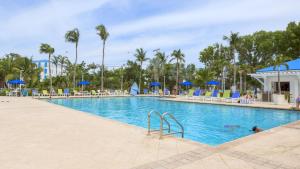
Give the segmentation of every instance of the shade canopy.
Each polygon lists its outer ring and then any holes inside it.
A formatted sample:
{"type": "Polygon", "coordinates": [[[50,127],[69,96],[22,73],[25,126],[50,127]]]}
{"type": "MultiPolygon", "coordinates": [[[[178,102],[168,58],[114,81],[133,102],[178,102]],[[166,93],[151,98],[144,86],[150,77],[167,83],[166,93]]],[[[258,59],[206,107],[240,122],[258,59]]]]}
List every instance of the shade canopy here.
{"type": "Polygon", "coordinates": [[[219,85],[221,83],[217,81],[209,81],[205,83],[208,85],[219,85]]]}
{"type": "Polygon", "coordinates": [[[24,84],[26,83],[22,80],[16,79],[15,80],[11,80],[7,82],[10,84],[24,84]]]}
{"type": "Polygon", "coordinates": [[[78,85],[89,85],[91,83],[88,81],[82,81],[78,82],[78,85]]]}
{"type": "Polygon", "coordinates": [[[150,87],[160,86],[162,85],[158,82],[151,82],[150,85],[150,87]]]}
{"type": "Polygon", "coordinates": [[[180,84],[180,85],[185,86],[191,86],[192,84],[192,82],[186,81],[181,83],[180,84]]]}

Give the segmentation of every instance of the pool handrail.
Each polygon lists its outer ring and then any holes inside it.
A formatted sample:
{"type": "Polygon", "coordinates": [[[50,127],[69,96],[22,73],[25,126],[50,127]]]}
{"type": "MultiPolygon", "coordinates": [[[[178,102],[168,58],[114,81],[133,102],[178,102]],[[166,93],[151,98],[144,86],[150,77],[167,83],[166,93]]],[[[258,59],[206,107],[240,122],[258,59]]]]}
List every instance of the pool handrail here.
{"type": "MultiPolygon", "coordinates": [[[[165,119],[166,114],[167,115],[176,122],[179,127],[181,128],[181,132],[179,131],[180,132],[170,133],[166,135],[181,133],[181,137],[184,138],[184,128],[180,122],[171,114],[167,112],[166,112],[162,114],[162,119],[165,119]]],[[[161,128],[163,128],[163,124],[162,123],[161,128]]]]}
{"type": "Polygon", "coordinates": [[[172,132],[171,131],[170,124],[167,120],[162,117],[162,115],[157,111],[153,110],[149,112],[148,115],[148,134],[146,135],[150,135],[151,132],[160,131],[160,139],[162,138],[163,134],[163,130],[168,130],[168,133],[172,132]],[[151,130],[151,115],[154,113],[159,117],[160,121],[160,129],[158,130],[151,130]],[[163,122],[166,122],[168,126],[168,128],[166,129],[163,128],[163,122]]]}

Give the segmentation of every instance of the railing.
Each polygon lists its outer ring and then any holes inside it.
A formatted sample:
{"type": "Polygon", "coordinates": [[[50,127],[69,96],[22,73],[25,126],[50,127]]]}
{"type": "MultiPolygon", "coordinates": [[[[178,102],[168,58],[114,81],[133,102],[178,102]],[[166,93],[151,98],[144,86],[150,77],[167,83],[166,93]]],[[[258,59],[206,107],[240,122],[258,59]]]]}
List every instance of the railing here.
{"type": "Polygon", "coordinates": [[[165,119],[164,119],[160,113],[156,111],[150,111],[148,114],[148,134],[149,136],[151,132],[155,132],[159,131],[160,133],[160,138],[162,138],[163,132],[163,130],[168,130],[168,134],[169,133],[171,132],[170,123],[165,119]],[[160,129],[158,130],[151,130],[151,116],[153,113],[159,117],[160,121],[160,129]],[[163,122],[165,122],[168,126],[168,128],[166,129],[163,128],[163,122]]]}
{"type": "MultiPolygon", "coordinates": [[[[172,134],[176,134],[181,133],[181,137],[184,138],[184,128],[173,115],[167,112],[166,112],[162,114],[162,118],[165,119],[165,116],[168,116],[175,121],[177,125],[181,128],[181,131],[167,134],[166,135],[172,134]]],[[[163,123],[162,126],[160,127],[163,127],[163,123]]]]}
{"type": "Polygon", "coordinates": [[[163,136],[167,135],[171,135],[181,133],[181,137],[184,138],[184,129],[183,127],[173,115],[167,112],[166,112],[161,115],[159,112],[155,111],[152,111],[148,113],[148,134],[146,135],[150,135],[151,132],[155,132],[159,131],[160,133],[160,138],[161,140],[163,136]],[[159,117],[160,121],[160,129],[158,130],[151,130],[151,116],[153,113],[159,117]],[[181,128],[181,131],[177,132],[171,132],[171,126],[168,120],[166,120],[166,116],[167,116],[173,120],[174,120],[177,125],[181,128]],[[164,125],[164,121],[168,126],[168,128],[163,128],[164,125]],[[166,130],[169,132],[166,134],[164,134],[164,130],[166,130]]]}

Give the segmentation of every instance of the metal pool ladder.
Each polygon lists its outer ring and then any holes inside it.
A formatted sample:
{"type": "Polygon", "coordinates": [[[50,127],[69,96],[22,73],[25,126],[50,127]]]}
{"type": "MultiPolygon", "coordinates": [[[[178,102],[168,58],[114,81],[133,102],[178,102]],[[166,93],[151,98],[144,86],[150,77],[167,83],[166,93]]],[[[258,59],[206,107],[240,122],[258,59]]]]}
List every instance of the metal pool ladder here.
{"type": "Polygon", "coordinates": [[[176,134],[180,133],[182,138],[184,138],[184,129],[183,127],[173,115],[167,112],[160,114],[159,112],[155,111],[150,111],[148,114],[148,134],[149,136],[151,132],[155,132],[159,131],[160,135],[160,137],[158,138],[162,139],[163,137],[163,136],[176,134]],[[160,120],[160,129],[156,130],[151,130],[151,115],[154,114],[158,116],[160,120]],[[173,132],[171,132],[171,126],[168,120],[166,119],[167,117],[170,118],[180,127],[181,131],[173,132]],[[164,121],[167,124],[168,128],[164,128],[164,121]],[[166,130],[169,132],[166,134],[164,134],[163,131],[166,130]]]}

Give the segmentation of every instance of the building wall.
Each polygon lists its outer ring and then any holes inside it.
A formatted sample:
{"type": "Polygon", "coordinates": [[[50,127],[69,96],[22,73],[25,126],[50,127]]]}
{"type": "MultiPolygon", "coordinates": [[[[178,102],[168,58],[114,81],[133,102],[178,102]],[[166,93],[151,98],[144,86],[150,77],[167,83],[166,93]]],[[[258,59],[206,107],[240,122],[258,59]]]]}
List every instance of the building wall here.
{"type": "MultiPolygon", "coordinates": [[[[49,74],[49,64],[48,60],[34,60],[33,63],[34,61],[35,65],[36,63],[38,68],[42,68],[43,71],[40,74],[40,81],[42,81],[48,78],[49,74]]],[[[55,65],[51,63],[50,65],[51,67],[51,73],[52,77],[58,76],[61,75],[61,67],[59,64],[57,68],[57,72],[56,74],[56,69],[55,65]]],[[[64,72],[64,69],[63,70],[64,72]]]]}
{"type": "MultiPolygon", "coordinates": [[[[289,75],[291,76],[284,75],[286,76],[280,76],[280,81],[283,82],[289,82],[290,84],[290,94],[292,94],[292,98],[290,99],[293,99],[300,95],[300,79],[299,77],[295,75],[289,75]]],[[[271,77],[269,76],[265,78],[264,84],[264,91],[273,91],[272,87],[272,83],[274,82],[278,82],[278,78],[277,76],[273,76],[271,77]]]]}

